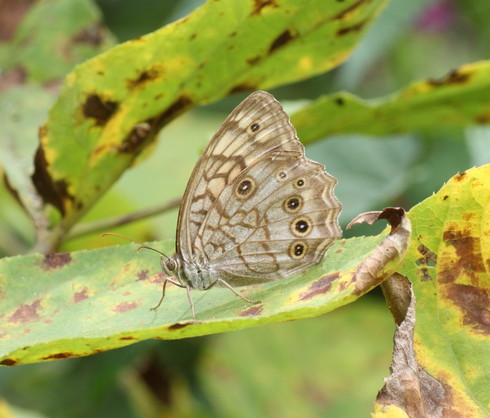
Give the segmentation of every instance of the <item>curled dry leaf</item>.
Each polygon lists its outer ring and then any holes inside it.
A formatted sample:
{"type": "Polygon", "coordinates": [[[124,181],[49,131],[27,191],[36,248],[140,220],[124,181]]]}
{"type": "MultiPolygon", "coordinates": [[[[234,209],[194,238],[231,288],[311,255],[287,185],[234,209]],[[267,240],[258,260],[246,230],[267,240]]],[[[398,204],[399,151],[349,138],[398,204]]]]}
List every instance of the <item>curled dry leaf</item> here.
{"type": "Polygon", "coordinates": [[[371,254],[360,263],[355,274],[356,290],[358,294],[364,293],[366,289],[373,286],[373,283],[379,283],[380,279],[384,279],[392,275],[385,272],[392,271],[392,262],[400,263],[406,252],[410,241],[411,231],[411,224],[403,209],[390,207],[380,211],[367,212],[359,215],[350,222],[347,229],[356,224],[363,223],[372,224],[381,219],[386,219],[390,224],[391,228],[391,232],[371,254]]]}
{"type": "Polygon", "coordinates": [[[398,326],[402,323],[405,318],[411,301],[410,292],[410,288],[411,284],[408,278],[396,272],[382,283],[381,286],[385,299],[395,321],[398,326]]]}
{"type": "Polygon", "coordinates": [[[390,368],[391,376],[385,379],[385,384],[378,394],[376,404],[377,416],[385,416],[389,408],[393,406],[400,409],[410,417],[439,417],[448,416],[449,411],[444,408],[446,393],[444,385],[426,372],[420,367],[415,356],[414,343],[415,313],[415,297],[410,281],[399,274],[397,281],[406,280],[403,286],[398,287],[399,291],[404,288],[405,296],[404,300],[410,300],[409,305],[404,319],[395,332],[393,358],[390,368]]]}

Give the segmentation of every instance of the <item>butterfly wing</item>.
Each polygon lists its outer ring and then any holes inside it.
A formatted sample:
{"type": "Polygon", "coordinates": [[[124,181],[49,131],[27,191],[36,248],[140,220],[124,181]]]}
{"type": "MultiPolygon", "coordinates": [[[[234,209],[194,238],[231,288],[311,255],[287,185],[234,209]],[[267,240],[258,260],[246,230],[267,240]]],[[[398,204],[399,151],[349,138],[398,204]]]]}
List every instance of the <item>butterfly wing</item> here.
{"type": "Polygon", "coordinates": [[[195,260],[203,251],[201,241],[197,242],[199,232],[206,229],[204,224],[212,207],[219,211],[220,207],[220,197],[224,190],[228,187],[249,167],[269,153],[282,150],[303,152],[303,148],[297,139],[295,131],[281,105],[269,93],[258,91],[249,96],[236,107],[227,118],[213,137],[198,161],[189,180],[180,208],[177,229],[177,251],[185,261],[195,260]]]}
{"type": "Polygon", "coordinates": [[[229,116],[215,135],[197,163],[186,190],[179,215],[178,238],[178,250],[185,261],[196,261],[214,271],[214,275],[232,284],[240,285],[287,276],[306,269],[320,261],[328,247],[342,234],[337,221],[341,206],[332,192],[337,180],[324,172],[324,166],[305,158],[304,148],[297,138],[296,133],[281,105],[268,93],[256,92],[243,101],[229,116]]]}
{"type": "Polygon", "coordinates": [[[336,180],[325,172],[322,165],[307,159],[302,151],[273,150],[249,166],[223,191],[219,198],[220,204],[211,207],[196,241],[196,247],[201,248],[212,269],[218,271],[230,284],[241,285],[288,276],[302,271],[319,262],[323,257],[328,247],[342,235],[337,220],[341,207],[334,195],[333,190],[336,180]],[[244,196],[243,185],[250,183],[244,196]],[[242,278],[252,279],[246,281],[242,278]]]}

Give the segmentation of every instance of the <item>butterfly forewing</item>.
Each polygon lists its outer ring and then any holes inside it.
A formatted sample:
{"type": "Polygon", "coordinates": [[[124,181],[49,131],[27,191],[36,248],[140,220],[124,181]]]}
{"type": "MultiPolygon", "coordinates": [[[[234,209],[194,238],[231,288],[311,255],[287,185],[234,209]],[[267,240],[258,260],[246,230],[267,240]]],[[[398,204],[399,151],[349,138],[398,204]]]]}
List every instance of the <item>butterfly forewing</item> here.
{"type": "Polygon", "coordinates": [[[281,105],[269,93],[259,91],[250,95],[232,111],[216,133],[198,161],[188,183],[180,209],[177,230],[177,252],[187,261],[194,259],[197,254],[194,244],[209,210],[229,184],[249,166],[255,161],[261,158],[273,149],[296,150],[302,150],[302,146],[296,138],[295,131],[281,105]]]}

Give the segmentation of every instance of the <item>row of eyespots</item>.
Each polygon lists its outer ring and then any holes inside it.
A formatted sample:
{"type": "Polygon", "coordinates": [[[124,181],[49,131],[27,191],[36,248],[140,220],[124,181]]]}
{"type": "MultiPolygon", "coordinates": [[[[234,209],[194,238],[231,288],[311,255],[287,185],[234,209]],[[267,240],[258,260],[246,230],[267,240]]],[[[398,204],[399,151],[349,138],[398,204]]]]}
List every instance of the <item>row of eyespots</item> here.
{"type": "MultiPolygon", "coordinates": [[[[288,179],[288,177],[289,177],[285,169],[281,169],[277,171],[275,176],[277,181],[282,182],[288,179]]],[[[303,188],[306,184],[306,180],[302,177],[301,177],[297,179],[296,180],[293,184],[294,187],[299,189],[303,188]]]]}
{"type": "MultiPolygon", "coordinates": [[[[245,177],[238,185],[235,191],[236,198],[242,199],[246,198],[250,196],[255,192],[256,188],[256,183],[253,178],[249,177],[245,177]]],[[[300,207],[300,203],[297,196],[293,196],[286,201],[285,204],[291,206],[289,208],[291,212],[294,212],[295,206],[300,207]]],[[[299,189],[303,188],[306,184],[306,180],[301,177],[294,182],[293,186],[299,189]]],[[[275,174],[278,181],[283,181],[288,178],[287,174],[284,170],[281,170],[275,174]]]]}

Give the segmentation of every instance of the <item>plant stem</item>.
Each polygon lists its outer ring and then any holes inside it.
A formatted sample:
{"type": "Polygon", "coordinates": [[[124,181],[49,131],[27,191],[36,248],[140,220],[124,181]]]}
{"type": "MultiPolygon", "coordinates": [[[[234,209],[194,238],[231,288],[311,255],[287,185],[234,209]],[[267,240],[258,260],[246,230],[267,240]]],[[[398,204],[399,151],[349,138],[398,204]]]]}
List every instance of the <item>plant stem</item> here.
{"type": "Polygon", "coordinates": [[[96,221],[77,224],[68,235],[66,239],[71,239],[76,238],[93,233],[109,230],[122,225],[139,220],[163,213],[172,209],[179,207],[181,199],[178,198],[152,208],[139,211],[129,215],[117,216],[96,221]]]}

